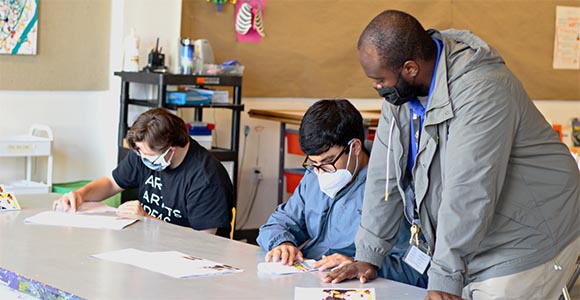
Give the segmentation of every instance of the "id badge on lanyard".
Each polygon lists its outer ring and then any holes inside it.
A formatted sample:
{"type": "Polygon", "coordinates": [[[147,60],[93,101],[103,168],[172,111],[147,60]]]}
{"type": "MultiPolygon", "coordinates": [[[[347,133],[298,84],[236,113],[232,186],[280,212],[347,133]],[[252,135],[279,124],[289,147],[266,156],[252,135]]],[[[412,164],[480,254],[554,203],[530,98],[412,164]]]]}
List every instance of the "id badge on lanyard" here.
{"type": "Polygon", "coordinates": [[[430,250],[427,244],[420,239],[421,231],[421,223],[417,212],[414,207],[415,199],[412,180],[405,190],[405,217],[411,220],[409,247],[406,251],[403,257],[403,261],[418,272],[423,274],[429,265],[431,259],[430,255],[430,250]]]}
{"type": "Polygon", "coordinates": [[[405,253],[403,260],[407,264],[421,274],[425,274],[424,273],[429,265],[431,260],[429,248],[424,242],[419,239],[421,229],[418,224],[413,224],[410,229],[411,233],[411,237],[409,241],[410,246],[405,253]]]}

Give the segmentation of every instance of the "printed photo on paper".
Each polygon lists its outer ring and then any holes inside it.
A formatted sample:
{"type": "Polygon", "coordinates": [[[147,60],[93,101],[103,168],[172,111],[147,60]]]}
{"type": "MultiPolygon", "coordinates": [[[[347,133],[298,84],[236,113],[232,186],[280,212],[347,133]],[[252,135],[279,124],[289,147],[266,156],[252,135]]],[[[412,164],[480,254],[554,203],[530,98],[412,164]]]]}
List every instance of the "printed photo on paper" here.
{"type": "Polygon", "coordinates": [[[376,300],[375,292],[374,288],[360,289],[362,288],[339,288],[335,289],[323,288],[306,288],[296,287],[294,300],[339,300],[348,299],[371,300],[376,300]]]}

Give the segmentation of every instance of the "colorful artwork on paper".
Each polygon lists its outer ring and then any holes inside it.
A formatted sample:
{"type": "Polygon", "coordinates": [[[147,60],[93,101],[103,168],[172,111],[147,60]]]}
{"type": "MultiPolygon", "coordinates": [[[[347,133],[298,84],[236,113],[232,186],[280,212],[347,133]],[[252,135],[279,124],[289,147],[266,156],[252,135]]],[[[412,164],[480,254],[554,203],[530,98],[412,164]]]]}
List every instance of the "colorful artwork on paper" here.
{"type": "Polygon", "coordinates": [[[374,288],[367,288],[363,289],[359,288],[346,288],[340,289],[318,288],[306,288],[296,287],[294,300],[377,300],[374,288]]]}
{"type": "Polygon", "coordinates": [[[0,0],[0,54],[13,54],[36,55],[37,51],[38,14],[38,0],[0,0]]]}
{"type": "Polygon", "coordinates": [[[83,298],[58,289],[49,285],[23,276],[8,270],[0,268],[0,299],[23,299],[27,300],[42,299],[67,300],[84,300],[83,298]]]}
{"type": "MultiPolygon", "coordinates": [[[[6,193],[0,192],[0,211],[19,210],[21,209],[19,204],[14,194],[12,193],[6,193]]],[[[0,189],[2,189],[1,185],[0,189]]]]}

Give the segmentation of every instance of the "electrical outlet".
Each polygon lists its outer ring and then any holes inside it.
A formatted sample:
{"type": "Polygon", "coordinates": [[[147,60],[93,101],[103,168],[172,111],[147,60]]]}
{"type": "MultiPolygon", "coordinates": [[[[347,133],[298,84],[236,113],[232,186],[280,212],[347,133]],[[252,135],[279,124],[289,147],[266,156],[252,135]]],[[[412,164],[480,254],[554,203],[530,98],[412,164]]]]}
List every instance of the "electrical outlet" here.
{"type": "Polygon", "coordinates": [[[262,180],[263,176],[262,177],[261,167],[257,166],[253,166],[255,167],[252,167],[252,182],[255,183],[261,180],[262,180]]]}

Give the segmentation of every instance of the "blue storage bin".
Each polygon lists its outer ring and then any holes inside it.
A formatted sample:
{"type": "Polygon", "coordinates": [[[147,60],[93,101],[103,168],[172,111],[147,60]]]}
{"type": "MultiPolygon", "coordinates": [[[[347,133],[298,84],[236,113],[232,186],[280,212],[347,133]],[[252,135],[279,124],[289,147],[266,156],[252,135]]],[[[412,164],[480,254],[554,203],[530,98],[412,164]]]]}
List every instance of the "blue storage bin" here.
{"type": "Polygon", "coordinates": [[[166,92],[166,103],[171,104],[183,105],[186,104],[211,104],[211,96],[201,94],[195,91],[181,92],[172,91],[170,92],[166,92]]]}
{"type": "Polygon", "coordinates": [[[212,135],[212,131],[208,129],[189,129],[189,135],[212,135]]]}

